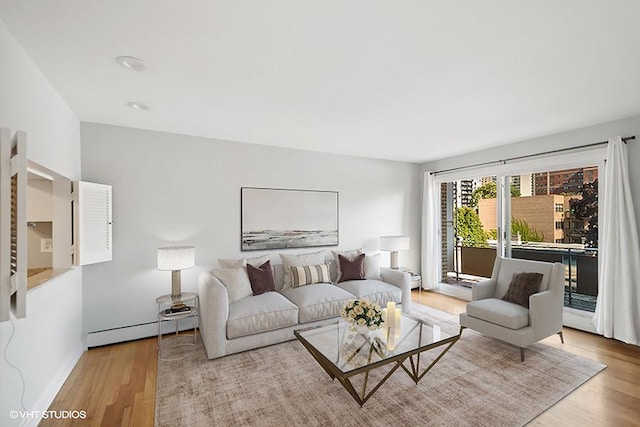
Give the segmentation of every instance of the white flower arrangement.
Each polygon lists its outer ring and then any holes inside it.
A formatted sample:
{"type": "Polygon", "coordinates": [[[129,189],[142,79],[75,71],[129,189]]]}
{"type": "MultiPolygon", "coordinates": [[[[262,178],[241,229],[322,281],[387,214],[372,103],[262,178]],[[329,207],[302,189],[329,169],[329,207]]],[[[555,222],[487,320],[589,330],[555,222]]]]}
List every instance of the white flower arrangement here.
{"type": "Polygon", "coordinates": [[[359,300],[357,299],[349,302],[341,309],[341,317],[345,319],[350,325],[350,331],[356,331],[358,326],[365,326],[372,330],[379,329],[384,322],[382,315],[382,310],[379,305],[364,299],[359,300]]]}

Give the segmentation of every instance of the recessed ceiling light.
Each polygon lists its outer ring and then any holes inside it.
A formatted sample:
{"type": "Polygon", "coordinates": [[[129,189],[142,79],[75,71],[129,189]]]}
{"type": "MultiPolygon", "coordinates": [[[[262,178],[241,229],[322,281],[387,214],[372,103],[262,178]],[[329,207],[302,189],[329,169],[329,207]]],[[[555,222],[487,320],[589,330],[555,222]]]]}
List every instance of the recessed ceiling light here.
{"type": "Polygon", "coordinates": [[[141,111],[148,111],[150,110],[150,106],[146,103],[142,102],[128,102],[127,105],[128,106],[133,109],[141,111]]]}
{"type": "Polygon", "coordinates": [[[145,71],[147,67],[146,63],[142,60],[138,58],[127,56],[120,56],[116,58],[116,62],[123,67],[130,70],[139,71],[145,71]]]}

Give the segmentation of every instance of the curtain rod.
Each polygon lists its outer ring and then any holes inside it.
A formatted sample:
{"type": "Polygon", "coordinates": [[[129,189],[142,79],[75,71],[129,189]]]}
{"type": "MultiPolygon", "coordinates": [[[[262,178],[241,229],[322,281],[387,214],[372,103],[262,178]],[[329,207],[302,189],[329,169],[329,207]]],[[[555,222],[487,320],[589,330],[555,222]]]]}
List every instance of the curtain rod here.
{"type": "MultiPolygon", "coordinates": [[[[513,157],[500,160],[490,161],[464,166],[450,168],[432,172],[430,173],[431,175],[465,169],[496,164],[504,164],[510,161],[518,160],[535,156],[539,156],[575,150],[608,144],[608,141],[602,141],[600,142],[592,143],[584,145],[553,150],[533,154],[513,157]]],[[[622,140],[625,144],[628,141],[636,139],[635,135],[622,138],[622,140]]]]}

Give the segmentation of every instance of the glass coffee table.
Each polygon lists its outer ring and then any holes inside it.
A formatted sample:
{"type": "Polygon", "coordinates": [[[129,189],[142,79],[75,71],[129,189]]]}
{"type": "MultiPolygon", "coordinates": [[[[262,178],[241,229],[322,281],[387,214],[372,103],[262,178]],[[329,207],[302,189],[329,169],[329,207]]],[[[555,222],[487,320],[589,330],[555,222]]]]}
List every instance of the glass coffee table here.
{"type": "Polygon", "coordinates": [[[402,314],[400,327],[391,328],[386,327],[360,335],[349,330],[349,324],[341,319],[332,324],[293,331],[296,337],[311,354],[332,379],[337,379],[361,406],[377,391],[396,370],[402,368],[417,384],[432,367],[444,356],[460,337],[460,330],[456,327],[444,324],[440,325],[402,314]],[[420,365],[420,353],[439,347],[444,347],[436,357],[422,371],[420,365]],[[389,364],[391,369],[368,391],[369,379],[371,371],[389,364]],[[356,390],[351,378],[360,375],[364,375],[363,385],[356,390]],[[409,367],[404,364],[408,360],[409,367]]]}

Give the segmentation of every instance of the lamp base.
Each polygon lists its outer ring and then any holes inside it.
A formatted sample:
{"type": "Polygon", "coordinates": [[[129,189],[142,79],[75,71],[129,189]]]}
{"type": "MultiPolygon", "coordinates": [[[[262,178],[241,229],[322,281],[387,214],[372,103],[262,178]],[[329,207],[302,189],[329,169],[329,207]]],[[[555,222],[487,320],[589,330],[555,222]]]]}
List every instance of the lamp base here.
{"type": "Polygon", "coordinates": [[[398,251],[392,251],[390,254],[390,268],[393,269],[398,269],[398,251]]]}
{"type": "Polygon", "coordinates": [[[181,297],[181,270],[173,270],[172,273],[172,299],[176,299],[181,297]]]}

